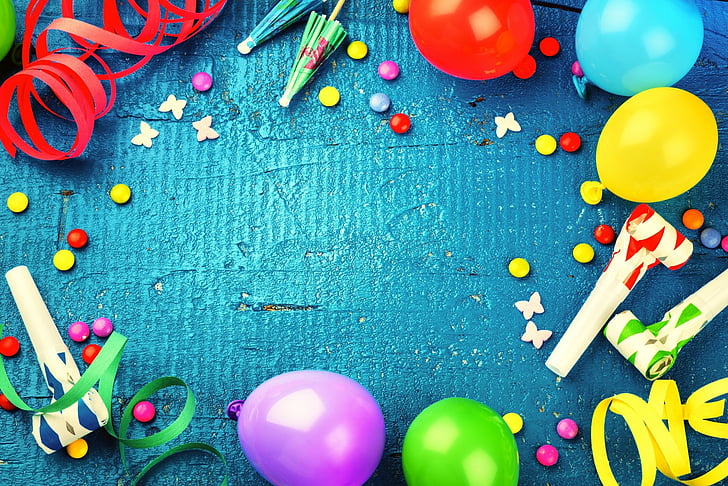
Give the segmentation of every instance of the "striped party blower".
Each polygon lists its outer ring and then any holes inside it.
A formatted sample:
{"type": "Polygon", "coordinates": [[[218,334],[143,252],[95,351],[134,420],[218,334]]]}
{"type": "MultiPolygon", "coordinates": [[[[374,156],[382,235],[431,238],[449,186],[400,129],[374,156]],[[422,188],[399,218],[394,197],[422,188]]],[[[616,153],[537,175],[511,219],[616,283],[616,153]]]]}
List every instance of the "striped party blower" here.
{"type": "Polygon", "coordinates": [[[613,255],[589,296],[546,362],[546,366],[559,376],[566,377],[570,371],[618,307],[649,268],[662,264],[672,270],[682,267],[692,255],[693,245],[684,236],[646,204],[640,204],[632,212],[625,223],[616,241],[613,255]]]}
{"type": "Polygon", "coordinates": [[[604,334],[613,346],[649,380],[654,380],[661,377],[671,369],[682,347],[686,344],[728,305],[728,270],[726,270],[665,314],[662,321],[645,326],[631,311],[624,311],[614,316],[607,324],[604,330],[604,334]]]}

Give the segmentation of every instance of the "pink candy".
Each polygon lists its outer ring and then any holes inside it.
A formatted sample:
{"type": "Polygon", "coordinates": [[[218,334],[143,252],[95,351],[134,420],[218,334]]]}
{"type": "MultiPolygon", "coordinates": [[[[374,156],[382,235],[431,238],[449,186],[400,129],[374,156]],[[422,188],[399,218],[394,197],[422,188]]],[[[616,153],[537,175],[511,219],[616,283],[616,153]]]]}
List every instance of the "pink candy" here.
{"type": "Polygon", "coordinates": [[[112,333],[114,328],[112,323],[107,317],[101,317],[94,320],[92,324],[92,330],[95,335],[102,338],[107,337],[112,333]]]}
{"type": "Polygon", "coordinates": [[[212,85],[212,78],[210,74],[205,72],[199,72],[192,76],[191,82],[194,88],[199,91],[203,92],[209,90],[212,85]]]}
{"type": "Polygon", "coordinates": [[[133,411],[133,415],[135,419],[141,422],[149,422],[155,417],[156,411],[154,406],[151,402],[147,401],[140,401],[134,406],[133,411]]]}
{"type": "Polygon", "coordinates": [[[538,448],[536,452],[536,457],[539,463],[545,466],[551,466],[557,463],[559,454],[557,449],[553,445],[546,444],[538,448]]]}
{"type": "Polygon", "coordinates": [[[565,439],[571,439],[575,438],[578,433],[579,428],[575,421],[571,419],[566,418],[558,422],[556,429],[559,436],[565,439]]]}
{"type": "Polygon", "coordinates": [[[73,341],[77,342],[81,342],[86,340],[90,335],[90,330],[88,325],[84,322],[80,321],[76,321],[69,326],[68,331],[69,336],[73,341]]]}
{"type": "Polygon", "coordinates": [[[381,78],[387,80],[392,80],[398,77],[400,72],[399,67],[394,61],[384,61],[379,65],[378,69],[378,73],[381,78]]]}

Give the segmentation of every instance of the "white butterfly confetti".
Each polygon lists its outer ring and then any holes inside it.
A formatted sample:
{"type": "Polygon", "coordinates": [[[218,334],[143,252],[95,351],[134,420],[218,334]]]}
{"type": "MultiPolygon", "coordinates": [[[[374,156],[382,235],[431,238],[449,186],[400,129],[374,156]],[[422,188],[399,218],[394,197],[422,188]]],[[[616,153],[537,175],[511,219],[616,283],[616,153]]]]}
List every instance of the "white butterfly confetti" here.
{"type": "Polygon", "coordinates": [[[159,108],[159,112],[165,113],[171,111],[174,118],[178,120],[182,118],[184,109],[187,103],[187,101],[183,99],[177,99],[174,95],[170,94],[165,101],[161,104],[159,108]]]}
{"type": "Polygon", "coordinates": [[[528,301],[523,300],[515,302],[515,306],[523,315],[524,319],[529,320],[533,317],[534,314],[541,314],[545,311],[541,303],[541,298],[539,292],[534,292],[530,297],[528,301]]]}
{"type": "Polygon", "coordinates": [[[215,130],[211,128],[212,120],[212,116],[206,116],[200,120],[192,123],[192,126],[198,131],[197,136],[198,143],[207,140],[217,139],[219,135],[215,130]]]}
{"type": "Polygon", "coordinates": [[[521,340],[525,342],[531,342],[536,349],[540,349],[545,341],[547,341],[552,335],[552,331],[548,330],[539,330],[535,324],[530,320],[526,325],[525,333],[521,336],[521,340]]]}
{"type": "Polygon", "coordinates": [[[143,121],[140,124],[140,133],[132,138],[131,143],[138,146],[143,146],[147,148],[151,148],[152,144],[152,139],[157,137],[160,133],[158,131],[150,127],[151,126],[147,123],[143,121]]]}
{"type": "Polygon", "coordinates": [[[512,112],[508,112],[505,117],[495,116],[496,130],[496,134],[498,138],[502,138],[509,130],[515,132],[520,132],[521,128],[520,124],[516,121],[512,112]]]}

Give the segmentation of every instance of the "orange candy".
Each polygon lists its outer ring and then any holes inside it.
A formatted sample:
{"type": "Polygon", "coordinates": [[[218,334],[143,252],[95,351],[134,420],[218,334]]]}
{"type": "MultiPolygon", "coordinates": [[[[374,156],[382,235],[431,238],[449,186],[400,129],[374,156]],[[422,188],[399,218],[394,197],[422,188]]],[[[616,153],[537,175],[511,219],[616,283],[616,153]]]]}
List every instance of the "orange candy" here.
{"type": "Polygon", "coordinates": [[[704,216],[699,210],[695,209],[688,209],[683,213],[682,220],[684,226],[689,229],[694,230],[699,229],[704,223],[704,216]]]}

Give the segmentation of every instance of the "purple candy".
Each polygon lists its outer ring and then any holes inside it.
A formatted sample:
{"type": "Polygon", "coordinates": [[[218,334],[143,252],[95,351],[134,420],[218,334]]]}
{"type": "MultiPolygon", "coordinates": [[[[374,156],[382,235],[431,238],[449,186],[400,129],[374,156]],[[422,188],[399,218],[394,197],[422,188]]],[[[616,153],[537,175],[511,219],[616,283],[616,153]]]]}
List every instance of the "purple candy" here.
{"type": "Polygon", "coordinates": [[[558,422],[556,429],[559,436],[565,439],[571,439],[575,438],[578,433],[578,426],[574,420],[567,418],[558,422]]]}
{"type": "Polygon", "coordinates": [[[370,393],[354,380],[339,374],[325,371],[305,370],[281,374],[266,381],[256,388],[244,402],[236,401],[230,404],[228,413],[238,417],[238,435],[243,451],[253,466],[266,480],[275,485],[300,486],[314,484],[324,486],[364,484],[373,473],[381,460],[385,442],[385,423],[380,407],[370,393]]]}
{"type": "Polygon", "coordinates": [[[102,338],[107,337],[112,333],[114,328],[112,323],[107,317],[101,317],[94,320],[92,324],[92,330],[95,335],[102,338]]]}
{"type": "Polygon", "coordinates": [[[399,67],[394,61],[384,61],[379,65],[378,69],[378,73],[380,77],[386,80],[392,80],[398,77],[400,72],[399,67]]]}
{"type": "Polygon", "coordinates": [[[69,326],[68,331],[69,336],[73,341],[77,342],[81,342],[86,340],[90,335],[90,330],[88,325],[84,322],[80,321],[76,321],[69,326]]]}

